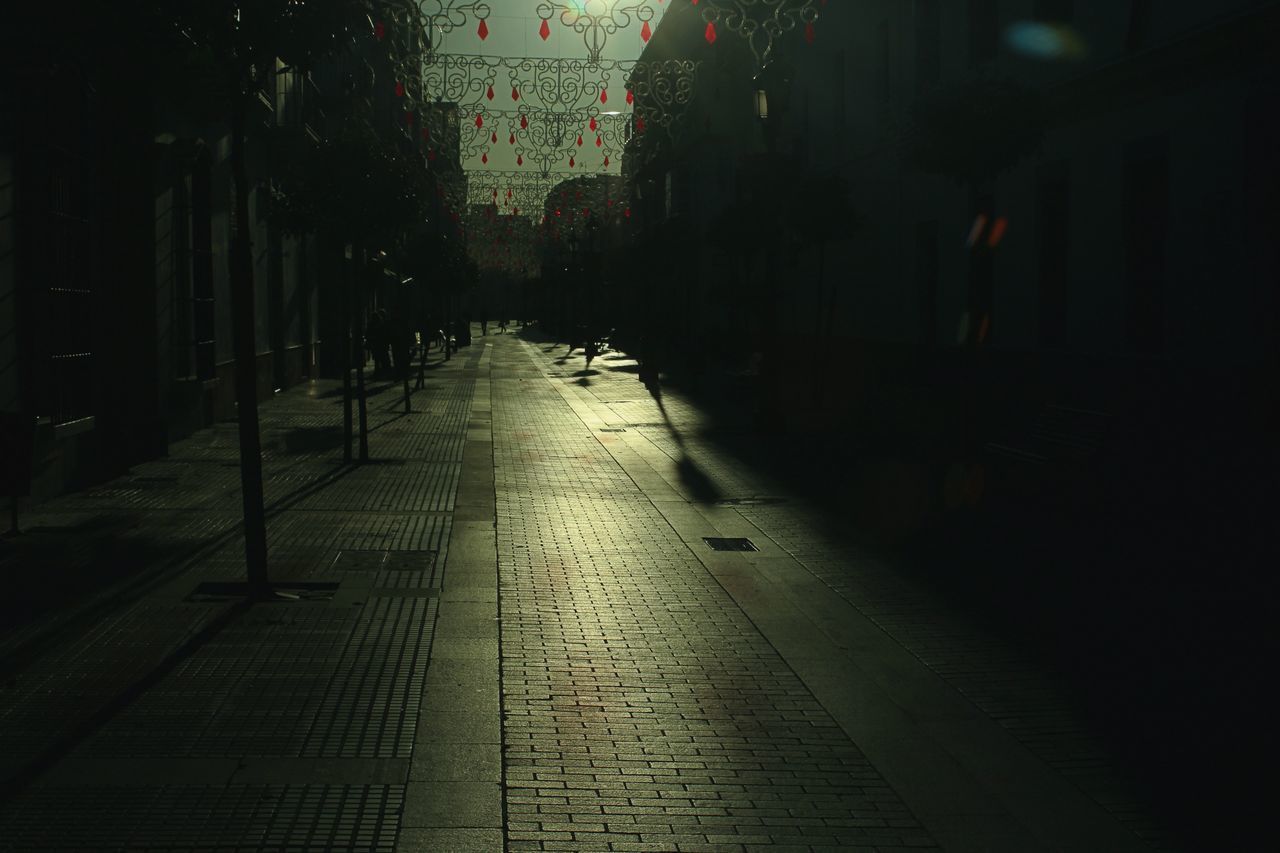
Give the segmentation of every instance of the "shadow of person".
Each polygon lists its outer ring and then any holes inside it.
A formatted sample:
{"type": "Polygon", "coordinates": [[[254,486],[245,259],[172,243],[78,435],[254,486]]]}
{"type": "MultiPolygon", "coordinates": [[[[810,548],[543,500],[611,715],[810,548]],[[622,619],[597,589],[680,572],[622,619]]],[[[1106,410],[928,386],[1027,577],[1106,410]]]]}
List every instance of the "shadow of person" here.
{"type": "Polygon", "coordinates": [[[583,369],[576,372],[572,375],[582,377],[595,376],[600,375],[600,371],[592,369],[583,369]]]}
{"type": "Polygon", "coordinates": [[[686,452],[677,463],[677,468],[680,480],[694,501],[700,503],[714,503],[722,499],[722,494],[708,475],[700,469],[686,452]]]}
{"type": "Polygon", "coordinates": [[[592,384],[590,379],[586,376],[581,376],[581,374],[574,384],[584,387],[588,387],[592,384]]]}

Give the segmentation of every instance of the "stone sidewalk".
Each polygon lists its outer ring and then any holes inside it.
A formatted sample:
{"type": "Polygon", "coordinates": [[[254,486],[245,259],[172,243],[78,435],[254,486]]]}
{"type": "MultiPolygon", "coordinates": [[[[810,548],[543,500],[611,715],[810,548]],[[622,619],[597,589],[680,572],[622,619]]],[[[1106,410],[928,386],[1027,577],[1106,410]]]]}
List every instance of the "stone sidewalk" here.
{"type": "Polygon", "coordinates": [[[35,645],[15,631],[0,649],[34,648],[0,692],[0,768],[8,781],[0,814],[0,848],[83,850],[910,850],[1141,850],[1160,838],[1051,685],[1018,655],[825,529],[816,510],[708,437],[706,413],[677,393],[651,399],[625,356],[611,353],[592,364],[530,337],[486,337],[433,371],[410,416],[399,415],[399,389],[374,386],[370,466],[342,466],[334,430],[341,414],[332,384],[289,392],[262,407],[273,578],[288,586],[280,601],[246,605],[217,583],[244,576],[236,525],[234,424],[208,429],[121,481],[47,505],[29,524],[68,528],[96,514],[128,512],[154,554],[174,554],[163,536],[189,536],[197,546],[104,601],[89,625],[35,645]],[[713,551],[706,538],[747,538],[756,551],[713,551]]]}

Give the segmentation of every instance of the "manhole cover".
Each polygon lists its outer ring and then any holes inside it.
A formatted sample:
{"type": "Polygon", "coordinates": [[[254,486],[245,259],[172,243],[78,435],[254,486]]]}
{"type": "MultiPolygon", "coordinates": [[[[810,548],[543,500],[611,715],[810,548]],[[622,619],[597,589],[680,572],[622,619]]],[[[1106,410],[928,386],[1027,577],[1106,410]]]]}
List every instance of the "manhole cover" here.
{"type": "Polygon", "coordinates": [[[715,551],[743,552],[753,552],[759,550],[748,538],[735,538],[703,537],[704,541],[715,551]]]}

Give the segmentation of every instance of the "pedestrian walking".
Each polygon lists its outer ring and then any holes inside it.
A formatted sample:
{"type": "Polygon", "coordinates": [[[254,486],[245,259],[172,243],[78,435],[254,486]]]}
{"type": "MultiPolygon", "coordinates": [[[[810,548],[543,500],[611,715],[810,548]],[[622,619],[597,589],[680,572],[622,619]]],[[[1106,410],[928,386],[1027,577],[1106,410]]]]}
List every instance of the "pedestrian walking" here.
{"type": "Polygon", "coordinates": [[[499,333],[504,335],[507,331],[508,327],[508,320],[504,318],[499,320],[499,333]]]}
{"type": "Polygon", "coordinates": [[[387,327],[386,314],[383,309],[376,309],[370,315],[366,323],[365,332],[365,343],[371,354],[374,365],[374,379],[385,379],[389,373],[390,361],[388,352],[390,344],[389,331],[387,327]]]}

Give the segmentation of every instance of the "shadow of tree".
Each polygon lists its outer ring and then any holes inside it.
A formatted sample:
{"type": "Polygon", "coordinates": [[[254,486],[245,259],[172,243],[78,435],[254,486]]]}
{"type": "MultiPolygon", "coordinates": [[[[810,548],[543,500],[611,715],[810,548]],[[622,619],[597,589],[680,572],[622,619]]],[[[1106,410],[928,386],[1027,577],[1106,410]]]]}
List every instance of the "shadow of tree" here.
{"type": "Polygon", "coordinates": [[[343,431],[339,425],[321,427],[300,427],[294,428],[285,433],[283,437],[283,445],[286,453],[312,453],[328,451],[341,446],[343,442],[343,431]]]}

